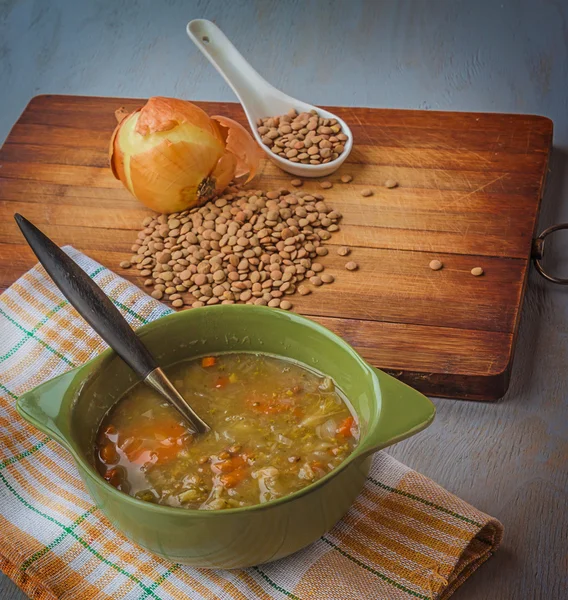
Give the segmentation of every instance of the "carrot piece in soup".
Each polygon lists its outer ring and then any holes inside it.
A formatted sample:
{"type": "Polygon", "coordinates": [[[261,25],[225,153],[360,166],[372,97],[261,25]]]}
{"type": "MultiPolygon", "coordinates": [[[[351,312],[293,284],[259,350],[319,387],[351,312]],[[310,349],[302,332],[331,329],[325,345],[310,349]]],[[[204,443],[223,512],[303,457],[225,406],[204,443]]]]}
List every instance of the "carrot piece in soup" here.
{"type": "Polygon", "coordinates": [[[169,462],[177,458],[181,449],[180,445],[175,445],[168,447],[161,447],[155,450],[157,458],[156,464],[164,464],[169,462]]]}
{"type": "Polygon", "coordinates": [[[216,462],[211,465],[211,471],[219,476],[219,481],[227,488],[231,488],[236,486],[247,477],[249,471],[247,467],[247,461],[243,455],[235,455],[228,459],[216,462]]]}
{"type": "Polygon", "coordinates": [[[162,465],[172,461],[177,457],[181,448],[177,446],[165,447],[161,446],[154,449],[143,448],[134,453],[130,454],[128,457],[131,463],[142,466],[148,463],[151,463],[157,465],[162,465]]]}
{"type": "Polygon", "coordinates": [[[202,360],[202,367],[206,368],[211,367],[215,365],[217,359],[214,357],[204,357],[202,360]]]}
{"type": "Polygon", "coordinates": [[[186,427],[172,417],[163,417],[165,418],[146,420],[143,422],[134,423],[129,426],[124,428],[122,435],[126,438],[131,437],[135,439],[150,440],[163,440],[169,438],[178,438],[187,433],[186,427]]]}
{"type": "Polygon", "coordinates": [[[353,417],[349,416],[341,422],[339,426],[336,431],[336,433],[344,437],[351,437],[353,434],[352,429],[355,423],[353,417]]]}
{"type": "Polygon", "coordinates": [[[235,487],[245,479],[248,473],[247,469],[243,468],[239,468],[227,473],[223,473],[219,478],[222,484],[227,488],[231,488],[235,487]]]}
{"type": "Polygon", "coordinates": [[[107,470],[103,476],[105,480],[115,487],[118,487],[122,481],[122,475],[118,468],[114,468],[107,470]]]}
{"type": "Polygon", "coordinates": [[[175,459],[186,442],[192,439],[183,425],[172,418],[165,418],[158,420],[154,420],[133,426],[125,432],[132,441],[122,449],[131,463],[143,465],[149,462],[156,464],[163,464],[175,459]]]}
{"type": "Polygon", "coordinates": [[[222,461],[219,461],[211,465],[211,468],[214,473],[228,473],[240,468],[247,464],[245,460],[242,455],[237,455],[222,461]]]}
{"type": "Polygon", "coordinates": [[[106,443],[100,450],[100,457],[103,462],[107,465],[113,465],[119,463],[119,457],[115,447],[113,443],[106,443]]]}
{"type": "Polygon", "coordinates": [[[156,453],[148,449],[138,449],[138,451],[131,453],[127,455],[130,462],[138,465],[142,466],[150,462],[155,463],[157,458],[156,453]]]}

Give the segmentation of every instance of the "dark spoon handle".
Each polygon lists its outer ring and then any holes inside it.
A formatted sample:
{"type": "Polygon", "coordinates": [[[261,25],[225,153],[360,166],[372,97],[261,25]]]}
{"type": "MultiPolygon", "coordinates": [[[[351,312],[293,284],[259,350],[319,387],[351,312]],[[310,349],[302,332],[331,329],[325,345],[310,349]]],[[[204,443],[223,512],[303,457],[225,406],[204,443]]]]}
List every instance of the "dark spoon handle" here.
{"type": "Polygon", "coordinates": [[[158,366],[155,359],[136,335],[122,315],[96,283],[65,253],[41,231],[21,215],[15,213],[15,219],[25,238],[40,262],[59,289],[79,313],[89,324],[143,380],[158,366]]]}

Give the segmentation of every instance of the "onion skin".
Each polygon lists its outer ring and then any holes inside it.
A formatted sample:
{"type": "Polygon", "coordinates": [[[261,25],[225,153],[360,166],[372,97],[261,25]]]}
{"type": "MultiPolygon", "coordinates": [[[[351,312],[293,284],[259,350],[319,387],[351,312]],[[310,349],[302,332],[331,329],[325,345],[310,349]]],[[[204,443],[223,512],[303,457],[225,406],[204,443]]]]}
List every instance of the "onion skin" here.
{"type": "Polygon", "coordinates": [[[247,183],[253,178],[256,173],[260,155],[258,146],[255,141],[249,134],[244,127],[231,119],[221,116],[211,116],[212,120],[216,121],[221,130],[225,129],[226,133],[224,136],[227,151],[235,155],[238,160],[235,177],[241,177],[248,174],[247,183]]]}
{"type": "Polygon", "coordinates": [[[210,117],[198,107],[188,101],[159,97],[150,98],[144,107],[125,116],[121,113],[122,119],[114,130],[109,146],[109,161],[112,172],[139,201],[157,212],[166,213],[177,212],[202,204],[223,191],[233,179],[247,176],[247,182],[255,175],[260,157],[260,150],[251,136],[241,125],[225,117],[210,117]]]}

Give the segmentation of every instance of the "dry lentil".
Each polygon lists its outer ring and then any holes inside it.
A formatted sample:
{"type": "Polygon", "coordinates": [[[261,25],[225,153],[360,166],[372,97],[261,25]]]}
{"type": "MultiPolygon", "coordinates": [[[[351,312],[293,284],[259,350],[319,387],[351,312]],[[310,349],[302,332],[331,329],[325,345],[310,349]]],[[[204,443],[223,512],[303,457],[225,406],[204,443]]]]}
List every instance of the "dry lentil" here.
{"type": "Polygon", "coordinates": [[[298,179],[294,179],[290,181],[291,185],[295,187],[299,187],[302,186],[303,183],[302,180],[298,179]]]}
{"type": "Polygon", "coordinates": [[[479,267],[476,267],[471,270],[471,274],[474,276],[478,277],[484,274],[484,272],[483,268],[479,267]]]}
{"type": "Polygon", "coordinates": [[[384,184],[386,188],[392,189],[398,186],[398,184],[395,180],[391,179],[387,179],[384,184]]]}
{"type": "Polygon", "coordinates": [[[361,191],[361,196],[365,197],[369,197],[373,195],[373,191],[371,189],[367,188],[361,191]]]}
{"type": "Polygon", "coordinates": [[[328,255],[328,249],[321,244],[332,237],[329,228],[336,229],[342,214],[329,208],[321,194],[311,195],[301,191],[291,193],[286,188],[266,193],[260,190],[250,191],[230,186],[225,194],[202,206],[177,213],[146,218],[144,228],[138,233],[135,253],[128,262],[136,266],[147,279],[144,285],[155,287],[152,296],[157,299],[168,299],[177,309],[185,305],[194,307],[241,302],[292,308],[291,302],[281,299],[296,292],[306,296],[312,290],[301,283],[309,279],[317,286],[322,284],[323,265],[316,261],[317,257],[328,255]]]}
{"type": "Polygon", "coordinates": [[[129,261],[121,261],[119,264],[120,267],[126,269],[130,268],[131,266],[131,262],[129,261]]]}
{"type": "Polygon", "coordinates": [[[333,187],[333,185],[331,182],[327,181],[324,181],[320,183],[320,187],[323,189],[329,189],[333,187]]]}
{"type": "Polygon", "coordinates": [[[358,265],[356,262],[352,261],[351,261],[347,263],[346,262],[345,268],[350,271],[354,271],[358,269],[358,265]]]}
{"type": "Polygon", "coordinates": [[[337,254],[340,256],[346,256],[350,254],[351,250],[350,248],[345,246],[342,246],[337,249],[337,254]]]}
{"type": "Polygon", "coordinates": [[[270,148],[273,153],[292,162],[317,165],[337,159],[344,150],[348,136],[342,132],[342,127],[336,119],[326,119],[318,115],[317,111],[303,112],[298,114],[293,108],[287,114],[278,116],[259,119],[257,123],[257,129],[263,144],[270,148]]]}
{"type": "Polygon", "coordinates": [[[323,283],[328,284],[333,283],[335,279],[332,274],[324,273],[320,276],[323,283]]]}
{"type": "Polygon", "coordinates": [[[346,183],[352,182],[353,178],[351,175],[347,174],[341,176],[341,182],[346,183]]]}
{"type": "Polygon", "coordinates": [[[435,259],[429,263],[430,270],[431,269],[435,271],[442,269],[443,265],[444,264],[440,261],[435,259]]]}

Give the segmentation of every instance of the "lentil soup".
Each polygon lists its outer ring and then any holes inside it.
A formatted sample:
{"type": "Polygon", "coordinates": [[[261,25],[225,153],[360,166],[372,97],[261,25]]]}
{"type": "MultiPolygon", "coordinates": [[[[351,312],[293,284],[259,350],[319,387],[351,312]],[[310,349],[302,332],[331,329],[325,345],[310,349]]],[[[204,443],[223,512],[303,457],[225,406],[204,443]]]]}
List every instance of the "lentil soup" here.
{"type": "Polygon", "coordinates": [[[98,433],[95,459],[99,472],[111,484],[124,493],[149,502],[178,507],[209,510],[242,507],[266,502],[300,490],[333,470],[352,452],[358,440],[358,426],[346,401],[331,379],[288,360],[267,355],[248,353],[230,353],[184,361],[167,369],[168,375],[179,390],[212,428],[212,432],[193,437],[176,410],[145,385],[138,384],[125,394],[106,416],[98,433]]]}

